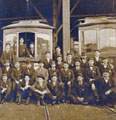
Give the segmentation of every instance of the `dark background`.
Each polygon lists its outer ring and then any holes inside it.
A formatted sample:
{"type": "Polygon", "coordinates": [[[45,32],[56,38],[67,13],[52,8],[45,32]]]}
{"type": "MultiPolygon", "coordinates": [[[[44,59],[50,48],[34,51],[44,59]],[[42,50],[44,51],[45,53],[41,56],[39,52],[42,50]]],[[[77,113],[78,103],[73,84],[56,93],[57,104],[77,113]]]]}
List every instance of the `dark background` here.
{"type": "MultiPolygon", "coordinates": [[[[116,0],[80,0],[80,1],[77,7],[73,12],[72,15],[87,15],[106,14],[116,13],[116,0]]],[[[1,18],[5,18],[20,17],[26,17],[27,15],[27,11],[26,0],[0,0],[0,28],[1,28],[6,25],[11,24],[11,22],[16,21],[21,19],[5,20],[1,20],[1,18]]],[[[42,14],[47,20],[49,25],[53,25],[53,0],[31,0],[33,3],[35,7],[37,7],[42,14]]],[[[81,18],[84,18],[84,16],[80,16],[82,17],[71,18],[71,29],[73,29],[73,31],[71,33],[71,37],[76,37],[74,38],[78,39],[78,31],[76,27],[75,29],[75,25],[79,22],[76,21],[81,18]]],[[[30,16],[38,16],[36,19],[40,19],[40,18],[31,5],[29,6],[30,16]]],[[[58,46],[59,44],[62,48],[62,30],[61,30],[58,37],[58,46]]],[[[61,8],[58,22],[57,27],[58,28],[62,23],[62,8],[61,8]]],[[[3,33],[2,29],[0,29],[0,47],[2,47],[3,33]]],[[[74,4],[75,4],[77,0],[70,0],[71,8],[72,8],[74,4]]],[[[58,2],[60,0],[57,0],[57,4],[58,2]]]]}

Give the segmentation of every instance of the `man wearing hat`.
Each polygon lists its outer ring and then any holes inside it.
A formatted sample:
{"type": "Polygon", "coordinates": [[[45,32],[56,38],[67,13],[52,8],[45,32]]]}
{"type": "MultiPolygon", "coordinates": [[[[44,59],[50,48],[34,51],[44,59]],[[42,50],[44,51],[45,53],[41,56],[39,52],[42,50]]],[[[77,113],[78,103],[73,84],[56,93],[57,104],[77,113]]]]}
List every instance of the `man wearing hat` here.
{"type": "Polygon", "coordinates": [[[1,104],[3,104],[7,99],[7,98],[11,92],[12,86],[11,81],[8,77],[6,73],[4,73],[2,77],[2,80],[0,82],[0,89],[1,97],[0,95],[1,99],[1,104]]]}
{"type": "Polygon", "coordinates": [[[36,80],[34,84],[32,85],[31,89],[36,97],[37,97],[37,104],[38,106],[40,102],[40,105],[45,105],[45,97],[48,93],[49,95],[49,90],[48,90],[46,82],[44,76],[41,74],[39,74],[36,78],[36,80]]]}
{"type": "Polygon", "coordinates": [[[100,67],[100,72],[102,77],[103,73],[103,72],[107,70],[108,71],[109,71],[111,79],[113,76],[114,78],[115,73],[114,70],[115,69],[111,67],[109,63],[109,59],[107,57],[103,57],[103,62],[101,66],[100,67]]]}
{"type": "Polygon", "coordinates": [[[83,104],[90,104],[94,103],[94,98],[93,94],[92,94],[90,89],[91,89],[89,84],[85,82],[83,74],[79,73],[72,86],[71,96],[72,100],[73,103],[76,104],[80,104],[78,103],[83,104]]]}
{"type": "Polygon", "coordinates": [[[96,66],[94,66],[94,58],[89,58],[88,65],[88,67],[86,69],[85,76],[87,83],[91,84],[91,87],[94,92],[96,96],[97,101],[99,98],[97,90],[97,86],[96,85],[98,81],[99,81],[101,76],[100,73],[99,68],[96,66]]]}
{"type": "Polygon", "coordinates": [[[30,57],[35,57],[35,46],[33,42],[31,42],[30,45],[29,54],[30,52],[30,57]]]}
{"type": "Polygon", "coordinates": [[[39,62],[39,68],[35,71],[37,72],[37,76],[42,75],[43,75],[45,79],[43,80],[47,81],[49,77],[48,71],[45,67],[44,69],[44,63],[41,59],[39,62]]]}
{"type": "Polygon", "coordinates": [[[75,78],[74,75],[73,71],[70,69],[69,70],[69,66],[67,62],[64,62],[64,67],[60,72],[59,77],[59,81],[62,86],[64,94],[65,94],[65,99],[68,103],[70,97],[71,87],[73,83],[75,78]]]}
{"type": "Polygon", "coordinates": [[[50,97],[50,102],[53,104],[59,104],[63,96],[63,93],[62,88],[58,81],[57,74],[53,74],[51,77],[51,81],[47,84],[49,91],[50,89],[49,99],[50,97]]]}
{"type": "Polygon", "coordinates": [[[84,52],[83,54],[82,52],[81,59],[81,67],[85,70],[86,69],[88,65],[87,57],[84,52]]]}
{"type": "Polygon", "coordinates": [[[52,61],[51,56],[49,51],[47,51],[45,55],[45,59],[43,60],[44,62],[44,67],[47,69],[49,69],[51,66],[52,61]]]}
{"type": "Polygon", "coordinates": [[[56,64],[54,60],[53,62],[52,60],[51,67],[49,70],[49,80],[51,80],[53,74],[57,74],[55,75],[59,76],[59,71],[60,70],[56,69],[56,64]]]}
{"type": "Polygon", "coordinates": [[[23,73],[24,75],[27,74],[31,76],[31,81],[33,84],[36,77],[36,73],[33,66],[32,62],[29,60],[27,60],[25,69],[23,70],[24,72],[23,73]]]}
{"type": "Polygon", "coordinates": [[[29,74],[25,74],[24,79],[22,82],[22,83],[19,84],[20,87],[17,92],[17,100],[18,98],[17,104],[21,104],[22,99],[25,98],[26,100],[26,105],[28,105],[30,100],[31,95],[31,91],[30,88],[32,85],[31,80],[31,76],[29,74]]]}
{"type": "Polygon", "coordinates": [[[16,92],[15,87],[16,89],[16,84],[18,89],[19,88],[19,84],[23,81],[24,71],[24,70],[21,66],[21,65],[19,61],[16,61],[15,66],[16,67],[13,67],[11,72],[12,86],[13,97],[12,101],[14,101],[14,97],[15,98],[17,93],[16,92]]]}
{"type": "Polygon", "coordinates": [[[20,41],[19,50],[19,57],[29,57],[30,55],[29,51],[26,45],[25,43],[24,45],[24,39],[22,38],[18,41],[20,41]]]}
{"type": "Polygon", "coordinates": [[[57,61],[57,57],[61,55],[62,55],[61,50],[61,49],[58,45],[55,50],[54,57],[53,57],[55,61],[57,61]]]}
{"type": "Polygon", "coordinates": [[[4,65],[2,69],[2,72],[8,74],[6,75],[10,78],[12,70],[11,65],[10,67],[10,62],[11,61],[7,60],[5,62],[4,60],[4,65]]]}
{"type": "Polygon", "coordinates": [[[72,54],[73,53],[68,53],[67,56],[67,62],[69,65],[69,69],[73,69],[74,67],[74,60],[72,54]]]}
{"type": "Polygon", "coordinates": [[[99,82],[99,87],[98,91],[99,89],[100,101],[102,105],[109,105],[110,107],[114,107],[114,103],[116,103],[116,91],[115,93],[116,89],[116,86],[113,79],[111,79],[110,75],[109,70],[105,70],[103,73],[103,75],[99,82]]]}
{"type": "Polygon", "coordinates": [[[57,56],[56,67],[57,69],[61,70],[63,67],[62,55],[58,55],[60,56],[57,56]]]}
{"type": "Polygon", "coordinates": [[[79,75],[77,74],[81,74],[80,73],[84,75],[84,71],[82,67],[81,68],[81,63],[79,59],[76,59],[75,64],[75,66],[73,70],[75,77],[75,78],[79,75]]]}
{"type": "Polygon", "coordinates": [[[11,52],[11,47],[10,43],[6,43],[5,50],[6,51],[3,51],[1,58],[1,62],[4,67],[5,60],[6,61],[7,61],[7,59],[12,67],[15,63],[15,57],[12,51],[11,52]]]}
{"type": "Polygon", "coordinates": [[[95,50],[94,65],[100,68],[102,62],[102,58],[100,56],[100,51],[99,50],[95,50]]]}

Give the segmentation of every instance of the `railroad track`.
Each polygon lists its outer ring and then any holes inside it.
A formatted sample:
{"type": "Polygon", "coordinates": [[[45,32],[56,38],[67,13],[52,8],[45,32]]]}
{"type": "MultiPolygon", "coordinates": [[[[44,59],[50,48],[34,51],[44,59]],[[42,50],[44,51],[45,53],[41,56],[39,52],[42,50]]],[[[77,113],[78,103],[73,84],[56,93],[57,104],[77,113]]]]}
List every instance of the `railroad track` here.
{"type": "Polygon", "coordinates": [[[44,106],[45,116],[45,120],[50,120],[49,110],[48,109],[47,105],[44,106]]]}
{"type": "Polygon", "coordinates": [[[104,108],[108,111],[109,111],[114,115],[116,116],[116,110],[112,109],[114,108],[109,108],[108,106],[104,106],[104,108]]]}

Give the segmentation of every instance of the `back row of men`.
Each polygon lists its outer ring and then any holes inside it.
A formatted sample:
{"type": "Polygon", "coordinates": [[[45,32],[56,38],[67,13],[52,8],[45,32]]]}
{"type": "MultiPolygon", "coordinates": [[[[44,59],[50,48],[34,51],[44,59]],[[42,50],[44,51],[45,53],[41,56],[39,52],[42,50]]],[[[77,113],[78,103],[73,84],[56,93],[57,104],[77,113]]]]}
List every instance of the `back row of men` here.
{"type": "Polygon", "coordinates": [[[19,104],[21,103],[22,99],[26,97],[27,101],[26,100],[26,104],[29,104],[30,99],[33,95],[37,97],[37,105],[38,105],[40,101],[40,104],[50,103],[55,104],[55,103],[59,104],[60,102],[65,103],[63,102],[78,104],[76,103],[87,104],[97,104],[95,103],[103,104],[107,104],[114,105],[116,98],[115,76],[114,67],[112,63],[113,62],[111,59],[107,58],[101,58],[100,56],[100,52],[97,50],[95,53],[95,57],[87,59],[86,55],[84,53],[81,57],[74,59],[73,58],[71,53],[67,53],[67,60],[63,62],[62,59],[61,51],[59,47],[56,48],[56,53],[54,56],[54,60],[50,59],[50,53],[48,52],[46,53],[46,57],[44,60],[40,60],[38,64],[38,69],[34,70],[33,64],[29,61],[27,61],[25,66],[22,66],[20,62],[16,61],[13,64],[11,61],[13,56],[8,57],[8,55],[4,54],[4,51],[1,58],[1,62],[3,66],[2,66],[0,70],[1,72],[0,79],[1,77],[0,83],[1,103],[4,103],[7,99],[11,92],[13,95],[11,101],[15,101],[19,104]]]}

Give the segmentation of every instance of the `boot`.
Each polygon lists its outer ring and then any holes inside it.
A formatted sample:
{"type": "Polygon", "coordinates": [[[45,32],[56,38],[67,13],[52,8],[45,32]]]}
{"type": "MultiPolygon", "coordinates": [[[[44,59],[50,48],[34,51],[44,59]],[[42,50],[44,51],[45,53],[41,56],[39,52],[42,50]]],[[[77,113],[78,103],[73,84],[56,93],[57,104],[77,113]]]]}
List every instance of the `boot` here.
{"type": "Polygon", "coordinates": [[[26,105],[28,105],[30,101],[30,97],[28,97],[26,103],[26,105]]]}
{"type": "Polygon", "coordinates": [[[5,101],[5,100],[4,98],[1,102],[2,105],[5,101]]]}
{"type": "Polygon", "coordinates": [[[21,97],[19,97],[18,100],[17,105],[20,105],[21,103],[21,97]]]}

